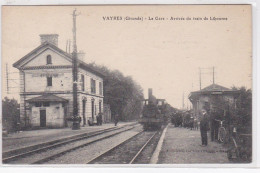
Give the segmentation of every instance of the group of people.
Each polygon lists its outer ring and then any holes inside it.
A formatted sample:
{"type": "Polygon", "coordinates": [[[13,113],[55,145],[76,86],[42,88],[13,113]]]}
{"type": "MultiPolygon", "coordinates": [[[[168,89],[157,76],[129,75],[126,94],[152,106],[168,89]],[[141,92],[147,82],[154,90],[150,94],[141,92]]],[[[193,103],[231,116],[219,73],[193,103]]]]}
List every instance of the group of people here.
{"type": "Polygon", "coordinates": [[[175,127],[183,127],[188,128],[192,130],[195,129],[193,130],[198,130],[199,125],[199,121],[189,112],[182,113],[178,112],[176,112],[171,116],[171,120],[172,124],[174,124],[175,127]]]}
{"type": "MultiPolygon", "coordinates": [[[[102,115],[102,113],[100,113],[96,116],[97,124],[98,125],[102,125],[103,120],[102,115]]],[[[114,123],[116,127],[119,121],[119,115],[117,114],[115,114],[114,119],[114,123]]]]}
{"type": "Polygon", "coordinates": [[[183,125],[182,114],[180,112],[176,112],[172,114],[174,115],[171,116],[171,123],[176,127],[182,127],[183,125]]]}
{"type": "Polygon", "coordinates": [[[220,126],[219,124],[221,124],[219,122],[221,118],[222,112],[211,111],[211,112],[210,116],[208,112],[206,109],[202,109],[200,113],[200,117],[198,120],[196,117],[192,116],[191,112],[188,111],[184,113],[177,112],[173,114],[171,119],[172,125],[173,123],[175,127],[184,127],[193,130],[193,129],[196,130],[200,129],[202,146],[206,146],[208,145],[208,141],[207,132],[210,131],[211,139],[211,141],[217,141],[218,139],[218,130],[220,126]]]}
{"type": "Polygon", "coordinates": [[[185,124],[184,122],[184,127],[189,128],[191,130],[198,130],[199,124],[198,120],[193,115],[189,114],[187,119],[186,120],[185,124]]]}
{"type": "MultiPolygon", "coordinates": [[[[92,122],[94,121],[88,120],[89,127],[90,126],[97,125],[101,126],[99,125],[102,125],[103,121],[103,115],[104,114],[100,113],[96,116],[96,123],[92,122]]],[[[114,123],[116,127],[119,121],[119,115],[117,114],[115,114],[114,119],[114,123]]]]}

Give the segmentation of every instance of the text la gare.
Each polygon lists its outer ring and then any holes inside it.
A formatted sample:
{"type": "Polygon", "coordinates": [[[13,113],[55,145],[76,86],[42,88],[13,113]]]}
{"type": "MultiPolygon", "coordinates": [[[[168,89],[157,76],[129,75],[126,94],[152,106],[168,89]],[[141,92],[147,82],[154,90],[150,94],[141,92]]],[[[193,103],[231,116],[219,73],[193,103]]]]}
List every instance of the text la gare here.
{"type": "Polygon", "coordinates": [[[150,17],[150,16],[146,19],[151,20],[165,20],[165,18],[164,17],[160,17],[156,16],[157,17],[150,17]]]}

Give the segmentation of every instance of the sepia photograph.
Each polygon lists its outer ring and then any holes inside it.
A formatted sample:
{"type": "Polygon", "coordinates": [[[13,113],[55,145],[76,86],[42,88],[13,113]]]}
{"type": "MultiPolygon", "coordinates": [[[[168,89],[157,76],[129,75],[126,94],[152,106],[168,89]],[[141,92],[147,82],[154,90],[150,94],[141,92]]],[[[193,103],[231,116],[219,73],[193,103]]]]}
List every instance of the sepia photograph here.
{"type": "Polygon", "coordinates": [[[2,133],[2,165],[125,165],[129,164],[148,165],[182,165],[187,164],[210,165],[214,164],[231,165],[250,165],[254,162],[252,100],[253,73],[252,20],[252,4],[178,5],[171,5],[47,5],[27,6],[4,5],[0,8],[2,12],[1,27],[2,31],[1,48],[2,119],[1,123],[2,133]]]}

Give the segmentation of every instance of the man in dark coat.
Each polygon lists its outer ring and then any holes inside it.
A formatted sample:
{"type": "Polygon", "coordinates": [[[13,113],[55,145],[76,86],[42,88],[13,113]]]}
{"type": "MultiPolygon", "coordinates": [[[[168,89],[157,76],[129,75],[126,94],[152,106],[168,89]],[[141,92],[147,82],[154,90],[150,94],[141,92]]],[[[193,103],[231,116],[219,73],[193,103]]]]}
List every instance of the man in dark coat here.
{"type": "Polygon", "coordinates": [[[190,130],[193,130],[194,128],[194,117],[192,115],[190,118],[190,130]]]}
{"type": "Polygon", "coordinates": [[[204,109],[202,109],[202,116],[200,122],[200,130],[201,134],[202,146],[207,146],[208,142],[207,137],[207,132],[209,128],[208,115],[206,110],[204,109]]]}
{"type": "Polygon", "coordinates": [[[222,118],[221,119],[222,112],[218,110],[213,110],[211,114],[211,121],[210,119],[211,123],[210,121],[211,126],[210,131],[211,129],[211,141],[217,141],[218,139],[218,131],[220,123],[219,122],[222,118]]]}
{"type": "Polygon", "coordinates": [[[119,119],[119,115],[117,113],[114,118],[115,124],[115,126],[117,126],[119,119]]]}

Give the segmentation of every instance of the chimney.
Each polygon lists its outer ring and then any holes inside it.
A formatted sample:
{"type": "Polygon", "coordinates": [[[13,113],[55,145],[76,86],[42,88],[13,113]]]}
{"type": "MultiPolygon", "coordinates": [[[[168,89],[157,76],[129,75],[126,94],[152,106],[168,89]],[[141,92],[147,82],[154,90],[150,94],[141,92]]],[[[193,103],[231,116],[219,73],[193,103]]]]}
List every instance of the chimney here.
{"type": "Polygon", "coordinates": [[[80,51],[77,53],[78,57],[78,59],[86,63],[85,60],[85,52],[81,50],[82,51],[80,51]]]}
{"type": "Polygon", "coordinates": [[[152,88],[149,88],[148,91],[148,99],[151,100],[152,98],[152,88]]]}
{"type": "Polygon", "coordinates": [[[42,45],[44,42],[48,42],[58,47],[58,36],[60,35],[56,34],[42,34],[40,35],[41,43],[42,45]]]}

